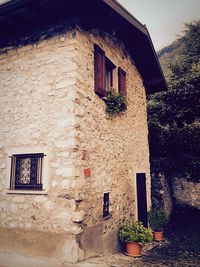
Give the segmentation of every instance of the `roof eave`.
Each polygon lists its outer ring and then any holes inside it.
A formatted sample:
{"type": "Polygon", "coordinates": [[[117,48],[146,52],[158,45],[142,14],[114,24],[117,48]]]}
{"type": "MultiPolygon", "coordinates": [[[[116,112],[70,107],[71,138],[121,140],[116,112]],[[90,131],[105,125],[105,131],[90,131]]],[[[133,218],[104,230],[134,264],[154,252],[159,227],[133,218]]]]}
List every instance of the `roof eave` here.
{"type": "Polygon", "coordinates": [[[163,72],[159,61],[155,50],[147,27],[138,20],[126,9],[117,1],[115,0],[101,0],[104,2],[108,5],[116,12],[132,25],[145,35],[148,39],[151,49],[157,64],[159,72],[160,72],[160,78],[155,80],[154,78],[152,81],[147,81],[144,83],[147,93],[153,93],[155,92],[167,90],[167,86],[163,72]]]}
{"type": "MultiPolygon", "coordinates": [[[[130,52],[143,79],[144,83],[147,93],[151,93],[155,91],[167,90],[165,79],[159,62],[154,48],[147,28],[131,14],[121,5],[115,0],[97,0],[94,2],[91,0],[85,2],[85,8],[89,8],[94,3],[98,4],[99,7],[102,6],[102,10],[104,10],[106,15],[105,20],[107,17],[109,22],[112,18],[114,23],[119,29],[119,37],[126,46],[130,52]],[[112,13],[116,14],[112,16],[109,15],[112,13]],[[124,28],[126,28],[128,32],[124,31],[124,28]]],[[[43,2],[48,3],[49,10],[51,7],[50,5],[54,3],[55,7],[55,2],[51,0],[36,0],[11,0],[13,1],[6,2],[0,6],[0,14],[1,18],[8,17],[9,19],[10,13],[27,8],[31,10],[32,6],[43,2]]],[[[6,28],[2,28],[2,37],[4,37],[4,33],[7,37],[7,32],[6,28]]],[[[15,28],[16,34],[18,30],[21,31],[21,26],[25,26],[20,24],[15,28]]],[[[76,1],[69,1],[67,5],[73,4],[76,1]]],[[[31,15],[31,18],[34,23],[35,20],[35,16],[31,15]]],[[[77,0],[76,9],[79,7],[80,3],[77,0]]],[[[9,38],[13,38],[12,34],[13,28],[9,36],[9,38]]],[[[54,12],[55,16],[59,17],[59,13],[54,12]]],[[[25,25],[29,32],[32,29],[28,29],[28,25],[25,25]]],[[[97,20],[97,18],[93,16],[93,20],[97,20]]],[[[108,24],[104,23],[106,28],[108,24]]]]}
{"type": "Polygon", "coordinates": [[[120,15],[126,20],[143,33],[147,35],[148,35],[148,31],[145,25],[144,25],[138,20],[126,9],[117,1],[115,0],[101,0],[104,2],[108,5],[116,12],[120,15]]]}

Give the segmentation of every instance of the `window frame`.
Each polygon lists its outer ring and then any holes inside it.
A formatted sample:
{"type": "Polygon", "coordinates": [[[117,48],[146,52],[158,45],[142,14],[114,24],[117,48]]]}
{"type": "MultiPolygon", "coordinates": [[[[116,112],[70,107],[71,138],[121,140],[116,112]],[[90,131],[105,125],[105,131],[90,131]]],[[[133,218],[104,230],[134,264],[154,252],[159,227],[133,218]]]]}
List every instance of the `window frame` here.
{"type": "Polygon", "coordinates": [[[36,153],[32,154],[19,154],[15,155],[15,154],[11,156],[11,167],[10,186],[10,190],[43,190],[42,176],[43,160],[44,156],[45,158],[45,153],[36,153]],[[27,165],[27,158],[29,162],[28,166],[29,170],[28,172],[29,176],[29,181],[26,183],[22,183],[22,166],[24,166],[23,161],[26,161],[25,165],[27,165]]]}
{"type": "Polygon", "coordinates": [[[106,77],[106,83],[105,81],[106,87],[107,89],[111,89],[113,86],[113,72],[116,67],[111,61],[108,57],[105,57],[105,61],[106,77]],[[110,79],[109,83],[111,84],[107,85],[108,81],[107,76],[110,75],[110,79]]]}
{"type": "Polygon", "coordinates": [[[15,193],[22,194],[47,194],[48,186],[48,180],[49,172],[48,167],[49,163],[48,154],[49,156],[48,149],[45,147],[39,147],[35,148],[17,148],[7,151],[7,185],[6,183],[7,188],[6,193],[15,194],[15,193]],[[11,175],[12,167],[11,169],[12,163],[12,156],[30,155],[31,154],[42,154],[46,155],[42,158],[42,171],[41,175],[42,185],[42,190],[34,189],[11,189],[11,175]]]}
{"type": "Polygon", "coordinates": [[[103,195],[103,218],[105,219],[110,217],[110,192],[104,192],[103,195]],[[105,198],[107,197],[108,199],[105,198]]]}

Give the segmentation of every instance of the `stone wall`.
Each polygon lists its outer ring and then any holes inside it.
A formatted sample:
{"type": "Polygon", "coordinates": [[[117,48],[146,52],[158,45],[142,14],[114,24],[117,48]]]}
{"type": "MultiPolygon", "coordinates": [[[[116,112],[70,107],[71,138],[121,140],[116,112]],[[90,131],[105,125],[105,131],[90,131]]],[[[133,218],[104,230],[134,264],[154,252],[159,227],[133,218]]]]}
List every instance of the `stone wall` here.
{"type": "Polygon", "coordinates": [[[75,142],[75,119],[74,108],[78,63],[78,47],[74,32],[70,32],[65,35],[42,41],[36,44],[14,49],[0,55],[0,112],[0,204],[1,208],[0,219],[1,230],[3,238],[0,245],[2,249],[12,249],[31,254],[59,257],[70,261],[74,261],[81,257],[81,252],[74,237],[82,231],[81,227],[75,222],[84,216],[83,211],[77,211],[75,199],[67,198],[68,189],[78,178],[81,171],[75,168],[77,146],[75,142]],[[49,161],[48,189],[46,195],[14,194],[7,193],[7,183],[6,179],[7,171],[7,161],[10,150],[18,148],[23,149],[36,149],[39,147],[48,150],[47,156],[49,161]],[[52,239],[58,240],[60,235],[65,236],[58,243],[56,249],[53,242],[43,242],[43,238],[48,236],[47,232],[52,239]],[[13,231],[5,231],[9,228],[13,231]]]}
{"type": "Polygon", "coordinates": [[[157,208],[159,207],[163,208],[168,215],[171,215],[173,207],[173,194],[168,181],[167,176],[163,173],[152,173],[151,176],[151,190],[152,206],[157,208]]]}
{"type": "Polygon", "coordinates": [[[176,204],[184,206],[185,205],[191,206],[200,209],[200,183],[191,182],[184,178],[174,178],[173,181],[173,194],[175,201],[176,204]]]}
{"type": "Polygon", "coordinates": [[[0,194],[1,216],[0,220],[1,228],[0,249],[13,250],[32,255],[55,257],[72,262],[96,255],[112,252],[118,250],[117,233],[119,224],[136,218],[135,173],[146,173],[147,181],[148,205],[150,207],[150,184],[146,97],[141,77],[128,53],[120,42],[106,34],[100,34],[96,31],[88,33],[79,29],[32,45],[10,50],[6,53],[0,55],[0,76],[1,80],[0,101],[1,110],[0,119],[0,194]],[[7,188],[7,162],[10,150],[18,148],[25,149],[38,149],[47,149],[48,165],[48,186],[43,195],[25,194],[12,194],[7,188]],[[127,74],[127,93],[128,109],[124,114],[112,119],[105,114],[105,104],[94,92],[94,43],[98,44],[105,51],[106,55],[117,67],[121,67],[127,74]],[[103,206],[103,193],[110,191],[110,207],[111,217],[106,220],[102,218],[103,206]],[[86,175],[85,169],[90,169],[92,175],[86,175]]]}
{"type": "Polygon", "coordinates": [[[177,205],[182,207],[187,206],[194,207],[200,209],[200,184],[197,182],[188,181],[186,178],[175,177],[174,178],[172,174],[169,178],[165,173],[151,173],[151,189],[152,205],[155,207],[163,207],[168,214],[170,215],[172,211],[177,205]]]}
{"type": "MultiPolygon", "coordinates": [[[[80,179],[79,183],[76,187],[80,187],[85,197],[84,201],[80,203],[80,208],[85,210],[84,224],[83,226],[84,230],[80,237],[80,243],[85,252],[85,257],[89,257],[101,254],[116,251],[117,247],[117,239],[116,235],[119,224],[125,221],[129,221],[136,217],[135,184],[135,174],[139,172],[146,173],[147,181],[148,205],[150,205],[150,188],[149,157],[146,103],[146,96],[142,81],[133,61],[124,47],[122,43],[106,34],[100,34],[94,31],[89,36],[86,32],[82,31],[77,33],[77,38],[80,45],[79,54],[79,59],[80,65],[79,69],[78,92],[78,97],[75,108],[78,135],[77,140],[80,151],[80,158],[79,165],[81,169],[90,168],[91,172],[91,176],[80,179]],[[117,68],[120,67],[127,73],[127,95],[128,107],[126,113],[110,119],[105,112],[105,102],[94,93],[94,44],[99,45],[105,52],[106,57],[108,57],[116,67],[113,74],[117,73],[117,68]],[[103,192],[110,192],[110,204],[111,218],[105,221],[102,216],[103,208],[103,192]]],[[[118,80],[114,76],[114,81],[118,80]]]]}

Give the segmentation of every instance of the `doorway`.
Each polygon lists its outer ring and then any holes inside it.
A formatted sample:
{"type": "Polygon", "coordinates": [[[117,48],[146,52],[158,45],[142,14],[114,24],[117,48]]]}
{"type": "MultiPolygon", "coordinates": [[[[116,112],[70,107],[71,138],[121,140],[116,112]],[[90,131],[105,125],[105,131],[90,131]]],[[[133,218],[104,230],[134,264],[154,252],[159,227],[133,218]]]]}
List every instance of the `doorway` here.
{"type": "Polygon", "coordinates": [[[145,173],[137,173],[136,176],[136,185],[137,199],[137,203],[138,221],[139,221],[143,222],[143,226],[148,227],[147,207],[147,198],[146,181],[146,177],[145,173]]]}

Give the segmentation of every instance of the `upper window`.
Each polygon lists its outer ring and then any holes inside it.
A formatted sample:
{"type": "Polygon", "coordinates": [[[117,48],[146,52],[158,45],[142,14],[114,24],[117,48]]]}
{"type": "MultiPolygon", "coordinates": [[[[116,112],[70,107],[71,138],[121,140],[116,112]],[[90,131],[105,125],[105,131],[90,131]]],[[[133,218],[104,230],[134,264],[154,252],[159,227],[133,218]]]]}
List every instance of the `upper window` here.
{"type": "Polygon", "coordinates": [[[114,64],[106,57],[105,64],[106,62],[106,89],[109,89],[113,87],[113,70],[116,68],[114,64]]]}
{"type": "Polygon", "coordinates": [[[13,190],[43,190],[42,177],[42,166],[44,154],[43,153],[39,153],[37,154],[22,154],[12,155],[11,158],[11,162],[10,183],[10,189],[13,190]]]}
{"type": "MultiPolygon", "coordinates": [[[[116,67],[105,55],[105,53],[99,46],[95,44],[94,49],[94,61],[95,67],[94,65],[95,75],[95,91],[100,97],[104,97],[107,96],[107,89],[109,89],[113,87],[113,81],[114,79],[113,74],[115,73],[114,70],[116,67]]],[[[126,72],[119,68],[118,71],[118,89],[125,97],[126,95],[126,72]]]]}

